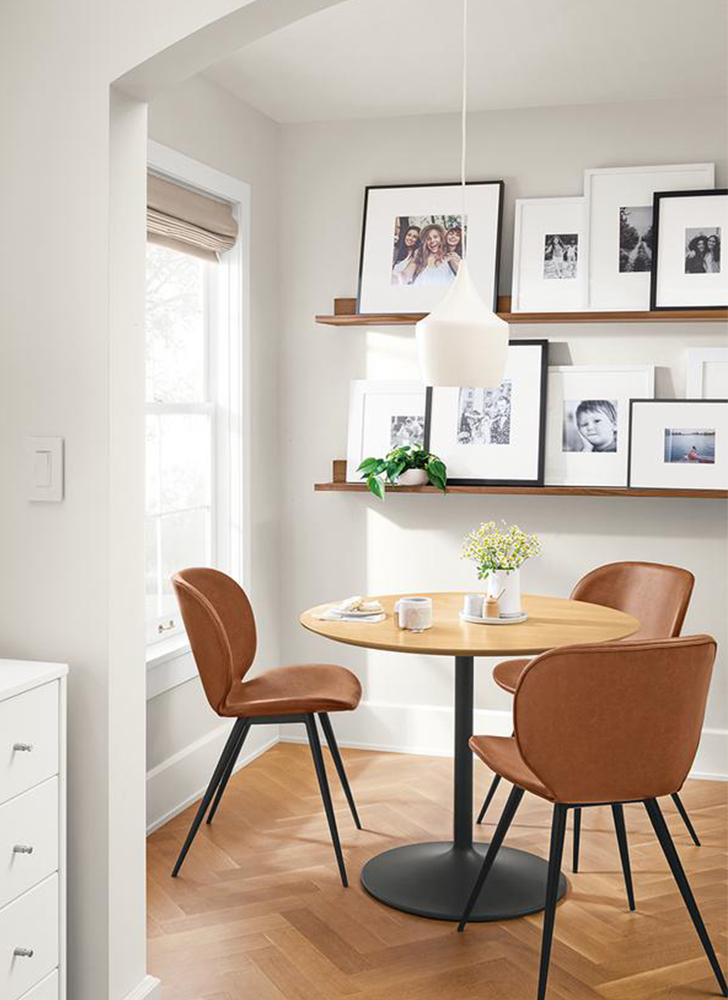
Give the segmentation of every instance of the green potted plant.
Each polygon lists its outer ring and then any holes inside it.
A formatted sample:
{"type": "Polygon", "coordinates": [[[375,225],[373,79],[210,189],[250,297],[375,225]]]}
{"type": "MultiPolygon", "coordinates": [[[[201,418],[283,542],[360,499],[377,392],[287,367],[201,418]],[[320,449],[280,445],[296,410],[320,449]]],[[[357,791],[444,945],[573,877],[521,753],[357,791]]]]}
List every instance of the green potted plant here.
{"type": "Polygon", "coordinates": [[[392,450],[383,458],[368,457],[357,467],[370,492],[383,500],[386,484],[415,486],[429,483],[446,493],[446,467],[439,458],[419,446],[405,445],[392,450]]]}

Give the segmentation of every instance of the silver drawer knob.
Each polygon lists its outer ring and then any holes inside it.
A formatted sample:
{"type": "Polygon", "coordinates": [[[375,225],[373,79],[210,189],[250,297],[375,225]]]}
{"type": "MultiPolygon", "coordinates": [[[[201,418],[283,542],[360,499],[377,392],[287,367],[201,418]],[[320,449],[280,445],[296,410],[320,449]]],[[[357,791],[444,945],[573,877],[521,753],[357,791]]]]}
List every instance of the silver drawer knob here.
{"type": "Polygon", "coordinates": [[[19,947],[15,948],[13,953],[15,957],[29,958],[33,957],[34,953],[33,949],[19,947]]]}
{"type": "Polygon", "coordinates": [[[32,752],[33,748],[32,744],[18,742],[13,745],[13,751],[20,752],[32,752]]]}
{"type": "Polygon", "coordinates": [[[33,854],[34,849],[32,846],[24,845],[15,845],[13,848],[13,854],[24,854],[29,855],[33,854]]]}

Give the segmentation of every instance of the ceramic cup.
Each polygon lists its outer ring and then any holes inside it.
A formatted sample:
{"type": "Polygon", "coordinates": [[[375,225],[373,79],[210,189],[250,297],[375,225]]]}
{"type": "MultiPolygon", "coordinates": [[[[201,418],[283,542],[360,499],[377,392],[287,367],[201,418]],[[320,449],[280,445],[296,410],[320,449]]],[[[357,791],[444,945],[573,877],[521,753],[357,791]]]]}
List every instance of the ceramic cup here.
{"type": "Polygon", "coordinates": [[[472,594],[464,596],[463,613],[468,616],[482,618],[484,611],[484,595],[472,594]]]}
{"type": "Polygon", "coordinates": [[[396,603],[394,609],[398,619],[399,628],[414,631],[422,631],[432,626],[433,610],[432,599],[424,596],[414,596],[399,599],[396,603]]]}

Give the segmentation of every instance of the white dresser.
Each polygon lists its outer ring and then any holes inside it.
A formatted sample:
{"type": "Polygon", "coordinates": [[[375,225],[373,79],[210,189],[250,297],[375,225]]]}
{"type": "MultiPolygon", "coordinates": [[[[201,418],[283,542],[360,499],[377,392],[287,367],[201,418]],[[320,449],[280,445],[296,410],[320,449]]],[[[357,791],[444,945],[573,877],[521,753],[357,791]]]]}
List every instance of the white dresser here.
{"type": "Polygon", "coordinates": [[[0,999],[5,1000],[65,1000],[66,886],[66,664],[0,660],[0,999]]]}

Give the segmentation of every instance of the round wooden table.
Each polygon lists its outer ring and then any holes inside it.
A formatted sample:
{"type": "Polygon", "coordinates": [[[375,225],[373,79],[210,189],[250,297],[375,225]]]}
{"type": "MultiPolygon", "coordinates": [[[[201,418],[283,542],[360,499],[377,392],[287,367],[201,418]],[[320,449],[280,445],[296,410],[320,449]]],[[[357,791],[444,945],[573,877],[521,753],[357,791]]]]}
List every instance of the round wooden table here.
{"type": "MultiPolygon", "coordinates": [[[[463,604],[463,593],[433,593],[433,627],[419,634],[399,629],[393,614],[394,603],[403,595],[379,596],[388,617],[378,624],[319,620],[313,616],[331,605],[321,605],[303,613],[299,620],[306,629],[338,642],[375,649],[418,654],[455,656],[454,831],[453,841],[413,844],[389,850],[371,859],[362,869],[361,882],[370,895],[393,908],[434,919],[459,920],[488,845],[473,842],[473,758],[468,742],[473,733],[474,656],[531,656],[559,646],[617,640],[635,634],[640,622],[628,614],[602,606],[572,600],[530,595],[522,598],[529,620],[515,625],[486,625],[462,623],[458,616],[463,604]]],[[[488,884],[470,919],[480,921],[503,920],[536,912],[544,908],[548,864],[538,856],[503,846],[489,875],[488,884]]],[[[561,876],[559,897],[566,891],[566,878],[561,876]]]]}

